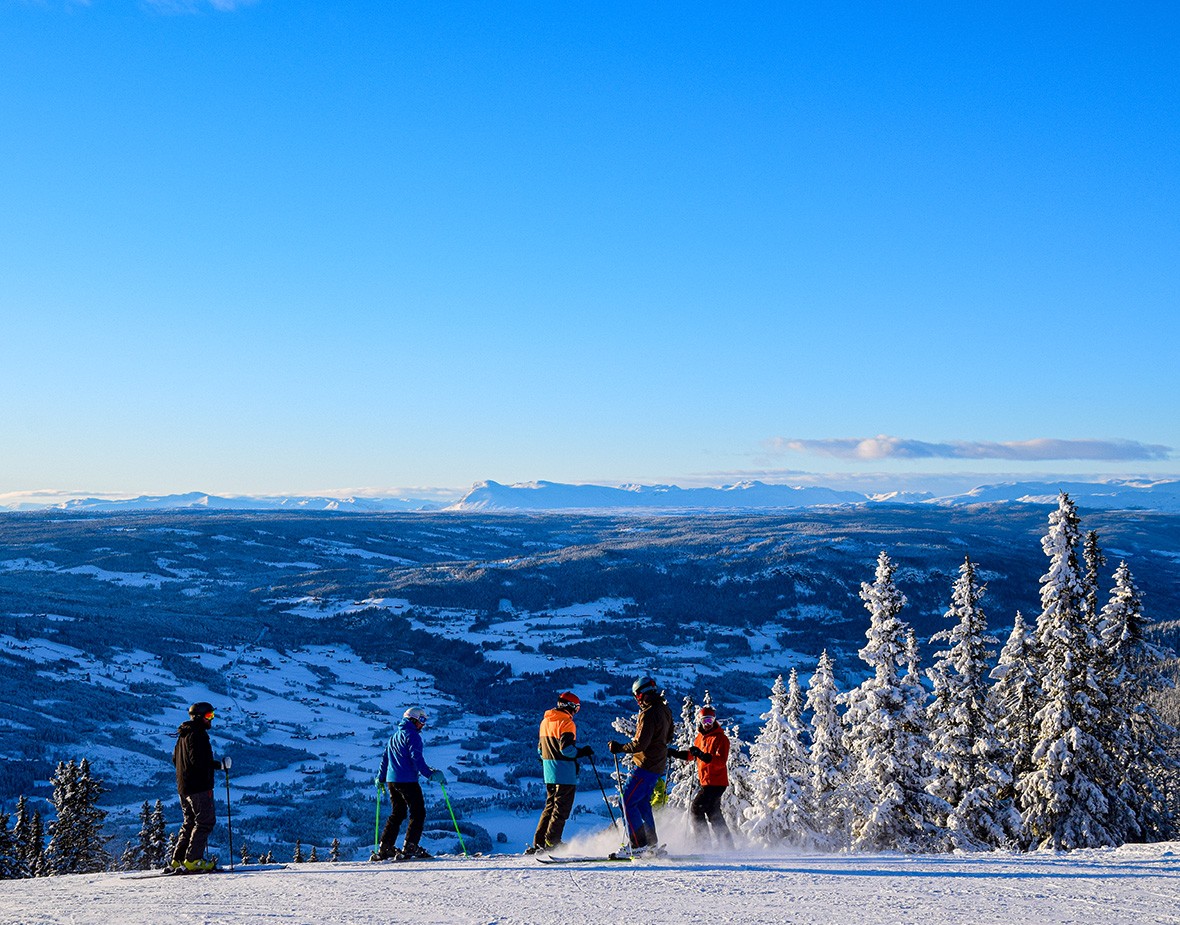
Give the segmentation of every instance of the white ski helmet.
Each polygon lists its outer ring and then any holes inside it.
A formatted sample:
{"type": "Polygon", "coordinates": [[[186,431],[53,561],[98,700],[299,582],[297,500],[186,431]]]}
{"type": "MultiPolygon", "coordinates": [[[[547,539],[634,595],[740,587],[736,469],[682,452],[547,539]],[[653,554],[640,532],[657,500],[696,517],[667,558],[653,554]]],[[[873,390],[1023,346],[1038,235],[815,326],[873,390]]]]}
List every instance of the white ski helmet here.
{"type": "Polygon", "coordinates": [[[425,725],[428,719],[426,711],[421,707],[415,706],[407,709],[403,715],[404,718],[413,720],[421,725],[425,725]]]}

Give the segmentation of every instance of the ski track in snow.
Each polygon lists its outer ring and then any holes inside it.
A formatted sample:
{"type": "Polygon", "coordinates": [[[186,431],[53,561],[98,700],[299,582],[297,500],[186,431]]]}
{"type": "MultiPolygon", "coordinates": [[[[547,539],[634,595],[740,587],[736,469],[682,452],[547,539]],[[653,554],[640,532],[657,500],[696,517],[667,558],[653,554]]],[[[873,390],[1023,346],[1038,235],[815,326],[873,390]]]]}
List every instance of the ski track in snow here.
{"type": "Polygon", "coordinates": [[[0,922],[4,925],[209,925],[253,925],[385,923],[492,923],[496,925],[677,922],[804,923],[808,925],[974,925],[1075,923],[1180,925],[1180,844],[1172,843],[1106,850],[1023,855],[1003,853],[955,856],[730,854],[689,861],[671,858],[635,864],[545,866],[513,854],[401,864],[325,863],[291,865],[287,869],[230,875],[129,880],[116,873],[5,882],[0,893],[0,922]]]}

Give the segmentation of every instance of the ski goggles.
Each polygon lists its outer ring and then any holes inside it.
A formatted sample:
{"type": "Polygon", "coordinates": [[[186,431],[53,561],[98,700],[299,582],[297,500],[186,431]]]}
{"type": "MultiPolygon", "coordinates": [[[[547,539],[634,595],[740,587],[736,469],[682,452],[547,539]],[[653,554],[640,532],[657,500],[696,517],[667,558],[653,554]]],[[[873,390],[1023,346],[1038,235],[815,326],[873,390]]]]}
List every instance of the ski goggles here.
{"type": "Polygon", "coordinates": [[[704,726],[711,725],[716,722],[716,717],[712,715],[702,715],[699,720],[700,724],[704,726]]]}
{"type": "Polygon", "coordinates": [[[210,711],[203,714],[202,715],[205,720],[211,720],[215,718],[215,711],[210,711]]]}

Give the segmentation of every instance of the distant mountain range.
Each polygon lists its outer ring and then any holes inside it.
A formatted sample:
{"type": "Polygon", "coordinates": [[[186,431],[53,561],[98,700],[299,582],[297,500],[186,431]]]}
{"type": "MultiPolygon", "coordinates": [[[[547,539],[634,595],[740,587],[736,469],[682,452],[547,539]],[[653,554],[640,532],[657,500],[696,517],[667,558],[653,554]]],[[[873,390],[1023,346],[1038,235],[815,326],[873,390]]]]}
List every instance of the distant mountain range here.
{"type": "Polygon", "coordinates": [[[362,513],[429,511],[484,512],[573,511],[593,512],[723,510],[783,510],[826,506],[900,504],[964,505],[994,503],[1052,504],[1060,490],[1067,491],[1081,507],[1108,510],[1147,510],[1180,513],[1180,480],[1126,480],[1096,481],[1019,481],[980,486],[960,494],[938,495],[927,492],[866,493],[815,486],[794,486],[751,481],[721,487],[683,488],[673,485],[641,485],[607,486],[539,481],[506,485],[490,480],[477,483],[464,496],[453,500],[406,497],[259,496],[219,496],[198,492],[119,499],[93,497],[56,500],[34,495],[13,495],[1,506],[13,511],[53,510],[106,512],[136,510],[287,510],[353,512],[362,513]]]}

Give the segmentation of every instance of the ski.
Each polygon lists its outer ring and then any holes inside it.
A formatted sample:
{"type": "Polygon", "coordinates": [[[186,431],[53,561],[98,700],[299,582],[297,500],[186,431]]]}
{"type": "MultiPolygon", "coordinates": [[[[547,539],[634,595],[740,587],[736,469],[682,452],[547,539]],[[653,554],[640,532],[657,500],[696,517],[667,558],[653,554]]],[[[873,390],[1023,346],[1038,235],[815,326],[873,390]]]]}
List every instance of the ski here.
{"type": "Polygon", "coordinates": [[[176,870],[169,868],[128,875],[120,878],[126,880],[134,880],[164,877],[175,877],[198,876],[209,874],[249,873],[285,869],[287,864],[250,864],[246,865],[237,865],[232,869],[225,867],[215,867],[206,871],[196,871],[176,870]]]}
{"type": "Polygon", "coordinates": [[[531,856],[541,864],[593,863],[631,863],[633,859],[625,855],[613,856],[564,856],[536,854],[531,856]]]}

